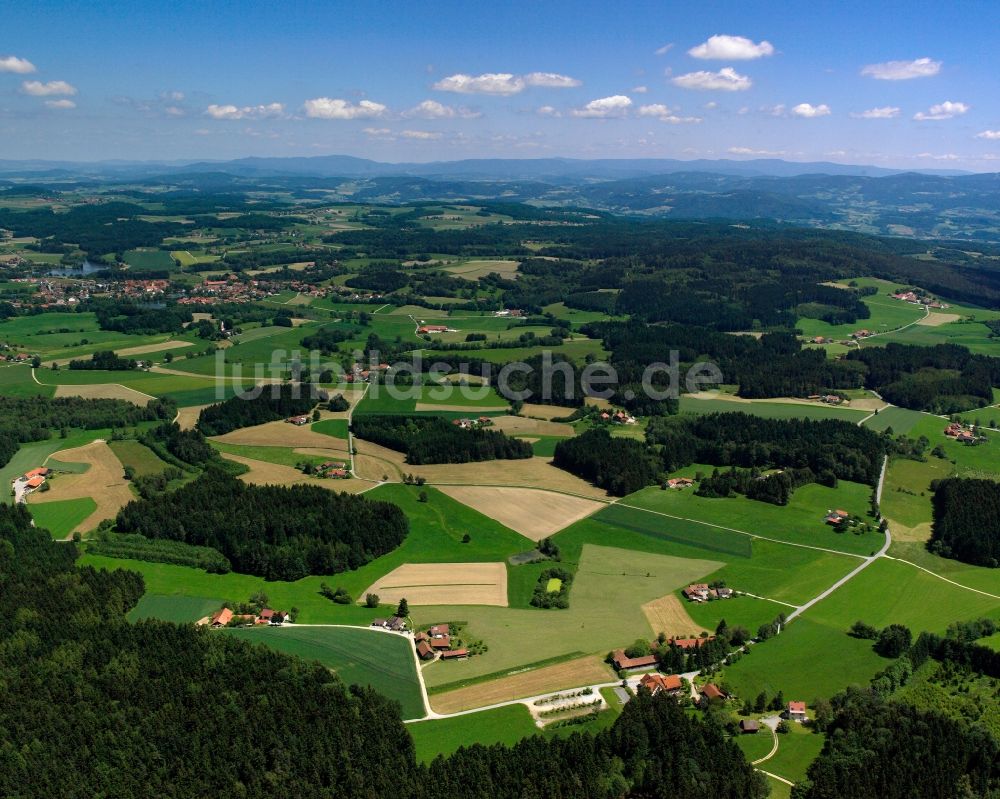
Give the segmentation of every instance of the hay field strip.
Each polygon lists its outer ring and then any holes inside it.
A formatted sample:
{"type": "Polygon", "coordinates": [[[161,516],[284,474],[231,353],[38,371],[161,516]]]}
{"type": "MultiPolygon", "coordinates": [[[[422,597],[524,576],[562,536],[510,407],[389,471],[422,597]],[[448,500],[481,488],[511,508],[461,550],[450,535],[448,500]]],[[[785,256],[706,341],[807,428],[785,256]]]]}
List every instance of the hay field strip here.
{"type": "Polygon", "coordinates": [[[595,684],[609,682],[614,679],[613,671],[597,656],[587,656],[540,668],[513,674],[503,678],[429,696],[433,712],[445,714],[455,713],[569,688],[591,683],[595,684]]]}
{"type": "Polygon", "coordinates": [[[482,486],[441,486],[439,490],[456,500],[465,504],[536,542],[603,508],[605,503],[564,494],[535,489],[482,486]]]}
{"type": "Polygon", "coordinates": [[[505,563],[458,563],[404,564],[381,577],[364,592],[378,594],[383,603],[396,603],[404,597],[413,605],[478,605],[507,606],[507,573],[505,563]]]}
{"type": "Polygon", "coordinates": [[[663,633],[669,636],[687,637],[696,636],[703,632],[711,632],[692,620],[681,600],[672,593],[642,605],[642,610],[655,634],[663,633]]]}
{"type": "Polygon", "coordinates": [[[106,384],[80,385],[58,385],[55,389],[55,397],[80,397],[86,399],[121,399],[142,407],[155,398],[138,390],[118,384],[106,384]]]}

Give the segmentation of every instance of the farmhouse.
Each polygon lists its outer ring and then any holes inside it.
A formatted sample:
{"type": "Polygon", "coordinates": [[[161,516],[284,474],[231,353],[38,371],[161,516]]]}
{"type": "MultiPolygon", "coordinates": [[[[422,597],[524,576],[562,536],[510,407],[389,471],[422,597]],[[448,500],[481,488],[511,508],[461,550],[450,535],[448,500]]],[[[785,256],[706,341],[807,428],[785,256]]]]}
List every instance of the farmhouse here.
{"type": "Polygon", "coordinates": [[[309,423],[310,419],[308,416],[295,416],[287,419],[286,418],[286,422],[290,423],[297,426],[303,426],[309,423]]]}
{"type": "Polygon", "coordinates": [[[420,642],[424,642],[428,641],[430,637],[424,631],[418,631],[414,637],[414,641],[418,643],[420,642]]]}
{"type": "Polygon", "coordinates": [[[686,587],[682,592],[687,599],[691,601],[700,602],[707,601],[711,590],[707,584],[703,583],[699,584],[692,584],[686,587]]]}
{"type": "Polygon", "coordinates": [[[397,616],[392,616],[386,622],[385,627],[390,630],[396,632],[401,632],[406,630],[406,620],[397,616]]]}
{"type": "Polygon", "coordinates": [[[39,488],[45,482],[45,478],[41,476],[36,476],[25,480],[25,493],[31,492],[39,488]]]}
{"type": "Polygon", "coordinates": [[[423,325],[418,328],[417,333],[422,335],[425,334],[449,332],[449,328],[444,325],[423,325]]]}
{"type": "Polygon", "coordinates": [[[423,660],[433,659],[434,655],[434,651],[425,641],[421,641],[416,644],[416,651],[419,657],[423,660]]]}
{"type": "Polygon", "coordinates": [[[787,719],[801,722],[806,720],[806,703],[801,701],[790,701],[787,706],[786,715],[787,719]]]}
{"type": "Polygon", "coordinates": [[[449,624],[441,624],[439,625],[435,625],[429,628],[428,633],[432,638],[447,637],[450,633],[449,624]]]}
{"type": "Polygon", "coordinates": [[[440,637],[435,637],[431,639],[431,647],[438,650],[445,650],[450,649],[450,636],[442,636],[440,637]]]}
{"type": "Polygon", "coordinates": [[[678,478],[671,478],[667,480],[667,484],[668,488],[683,489],[694,485],[694,481],[692,478],[684,477],[678,478]]]}
{"type": "Polygon", "coordinates": [[[724,692],[713,683],[709,683],[701,688],[700,692],[701,696],[704,701],[720,700],[724,700],[728,698],[727,694],[724,692]]]}
{"type": "Polygon", "coordinates": [[[626,671],[641,668],[648,668],[656,666],[657,662],[656,656],[652,654],[633,658],[626,656],[624,650],[618,649],[613,654],[613,664],[616,670],[621,671],[626,671]]]}
{"type": "Polygon", "coordinates": [[[832,525],[838,525],[850,518],[849,513],[841,509],[829,511],[825,519],[825,523],[832,525]]]}
{"type": "Polygon", "coordinates": [[[944,435],[953,438],[957,441],[965,443],[972,443],[977,440],[977,436],[973,431],[966,428],[961,424],[956,422],[952,422],[944,429],[944,435]]]}
{"type": "Polygon", "coordinates": [[[851,333],[851,338],[856,340],[865,338],[869,337],[873,335],[872,331],[866,329],[862,329],[851,333]]]}
{"type": "Polygon", "coordinates": [[[467,658],[469,654],[467,649],[463,648],[460,649],[441,651],[441,660],[462,659],[467,658]]]}
{"type": "Polygon", "coordinates": [[[760,726],[758,720],[748,719],[742,719],[739,724],[740,729],[742,734],[755,734],[759,732],[760,726]]]}
{"type": "Polygon", "coordinates": [[[677,675],[646,674],[639,680],[639,685],[647,690],[654,696],[662,692],[669,694],[674,694],[680,691],[683,687],[683,683],[681,677],[677,675]]]}
{"type": "Polygon", "coordinates": [[[683,650],[699,648],[703,643],[713,640],[715,636],[707,636],[703,638],[671,638],[668,644],[671,644],[683,650]]]}
{"type": "Polygon", "coordinates": [[[26,480],[30,480],[35,477],[47,477],[51,472],[51,470],[45,467],[38,467],[25,473],[23,478],[26,480]]]}
{"type": "Polygon", "coordinates": [[[214,628],[224,627],[232,620],[233,616],[232,610],[228,608],[222,608],[211,616],[210,621],[210,625],[214,628]]]}

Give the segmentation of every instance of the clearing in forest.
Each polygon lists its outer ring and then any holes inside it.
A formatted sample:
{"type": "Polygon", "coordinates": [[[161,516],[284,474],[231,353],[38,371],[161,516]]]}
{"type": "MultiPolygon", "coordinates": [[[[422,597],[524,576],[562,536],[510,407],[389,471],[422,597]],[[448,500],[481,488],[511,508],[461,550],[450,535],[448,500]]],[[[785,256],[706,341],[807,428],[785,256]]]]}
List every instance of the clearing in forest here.
{"type": "Polygon", "coordinates": [[[554,492],[534,489],[481,486],[440,486],[442,492],[525,536],[533,541],[538,541],[599,510],[605,503],[554,492]]]}
{"type": "Polygon", "coordinates": [[[219,442],[237,445],[328,448],[334,443],[330,436],[313,431],[310,425],[297,426],[282,420],[239,429],[213,438],[219,442]]]}
{"type": "Polygon", "coordinates": [[[84,446],[62,450],[53,454],[52,458],[57,461],[75,464],[86,464],[90,467],[85,472],[77,474],[59,474],[50,479],[51,490],[44,492],[36,492],[28,499],[31,504],[89,497],[96,501],[96,509],[73,528],[72,532],[86,532],[93,529],[104,519],[114,518],[122,507],[135,498],[124,478],[124,467],[104,440],[97,440],[84,446]]]}
{"type": "Polygon", "coordinates": [[[394,604],[405,597],[411,605],[478,605],[507,606],[507,573],[505,563],[463,563],[407,564],[398,567],[379,579],[364,592],[377,594],[383,604],[394,604]]]}

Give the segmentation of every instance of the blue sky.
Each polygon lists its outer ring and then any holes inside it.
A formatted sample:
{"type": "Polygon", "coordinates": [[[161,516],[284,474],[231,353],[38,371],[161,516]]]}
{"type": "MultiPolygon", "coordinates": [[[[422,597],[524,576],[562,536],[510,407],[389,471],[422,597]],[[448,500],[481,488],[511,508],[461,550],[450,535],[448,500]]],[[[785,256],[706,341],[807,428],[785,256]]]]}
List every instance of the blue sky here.
{"type": "Polygon", "coordinates": [[[504,4],[367,2],[256,2],[80,3],[0,1],[0,158],[98,159],[173,159],[344,153],[388,161],[423,161],[475,157],[550,157],[783,158],[904,167],[1000,171],[1000,2],[699,2],[508,2],[504,4]]]}

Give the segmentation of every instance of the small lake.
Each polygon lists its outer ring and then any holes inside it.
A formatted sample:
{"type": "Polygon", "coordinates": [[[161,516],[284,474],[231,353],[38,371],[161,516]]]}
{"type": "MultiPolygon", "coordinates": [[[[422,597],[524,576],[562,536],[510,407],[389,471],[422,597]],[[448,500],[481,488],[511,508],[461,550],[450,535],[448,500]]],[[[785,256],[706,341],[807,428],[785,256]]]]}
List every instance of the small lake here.
{"type": "Polygon", "coordinates": [[[112,268],[104,264],[94,264],[85,260],[81,266],[77,268],[62,266],[50,269],[47,275],[53,277],[79,277],[88,275],[112,268]]]}

